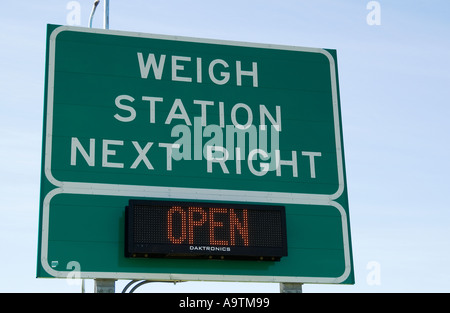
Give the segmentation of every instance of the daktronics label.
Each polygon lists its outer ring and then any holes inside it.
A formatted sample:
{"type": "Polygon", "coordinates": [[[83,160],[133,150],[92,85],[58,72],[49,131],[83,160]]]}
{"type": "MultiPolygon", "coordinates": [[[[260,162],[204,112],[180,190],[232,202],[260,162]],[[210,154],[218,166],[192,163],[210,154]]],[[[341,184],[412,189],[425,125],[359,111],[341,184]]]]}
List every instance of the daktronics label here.
{"type": "Polygon", "coordinates": [[[166,257],[199,258],[246,259],[266,260],[270,261],[277,260],[287,255],[287,248],[285,210],[283,206],[189,202],[167,201],[150,201],[130,200],[129,205],[126,209],[126,249],[125,253],[127,257],[166,257]]]}

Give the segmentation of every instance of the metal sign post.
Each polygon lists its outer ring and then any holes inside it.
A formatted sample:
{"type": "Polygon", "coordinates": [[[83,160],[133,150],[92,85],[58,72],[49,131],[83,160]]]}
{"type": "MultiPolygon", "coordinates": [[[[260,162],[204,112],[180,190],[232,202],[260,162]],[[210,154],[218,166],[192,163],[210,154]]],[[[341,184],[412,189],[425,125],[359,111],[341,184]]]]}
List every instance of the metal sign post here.
{"type": "MultiPolygon", "coordinates": [[[[105,29],[109,29],[109,0],[105,0],[104,7],[104,13],[103,28],[105,29]]],[[[90,16],[89,21],[89,28],[92,28],[92,23],[93,19],[96,9],[100,2],[100,0],[96,0],[94,3],[90,16]]]]}
{"type": "Polygon", "coordinates": [[[109,0],[105,0],[104,9],[104,21],[103,28],[105,29],[109,29],[109,0]]]}
{"type": "Polygon", "coordinates": [[[113,279],[95,279],[94,282],[94,293],[115,293],[115,280],[113,279]]]}
{"type": "Polygon", "coordinates": [[[280,283],[280,293],[302,293],[302,288],[303,284],[301,283],[280,283]]]}
{"type": "Polygon", "coordinates": [[[95,12],[98,5],[100,1],[101,0],[96,0],[93,5],[93,7],[90,15],[89,22],[89,28],[92,28],[92,23],[95,12]]]}

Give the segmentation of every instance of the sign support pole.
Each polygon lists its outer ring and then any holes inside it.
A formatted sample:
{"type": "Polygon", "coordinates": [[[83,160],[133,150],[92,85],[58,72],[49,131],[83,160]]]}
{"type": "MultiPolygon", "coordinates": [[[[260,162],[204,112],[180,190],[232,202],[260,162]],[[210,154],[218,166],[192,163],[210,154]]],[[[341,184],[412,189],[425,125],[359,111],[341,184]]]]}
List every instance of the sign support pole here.
{"type": "MultiPolygon", "coordinates": [[[[105,29],[109,29],[109,0],[105,0],[104,7],[104,13],[103,28],[105,29]]],[[[100,0],[96,0],[94,3],[89,20],[89,28],[92,28],[92,23],[95,12],[97,7],[100,2],[100,0]]]]}
{"type": "Polygon", "coordinates": [[[89,28],[92,28],[92,24],[94,15],[97,7],[100,2],[100,0],[96,0],[93,5],[93,7],[90,15],[89,22],[89,28]]]}
{"type": "Polygon", "coordinates": [[[302,293],[302,288],[303,284],[301,283],[280,283],[280,293],[302,293]]]}
{"type": "Polygon", "coordinates": [[[94,282],[94,293],[115,293],[115,281],[117,280],[111,279],[95,279],[94,282]]]}
{"type": "Polygon", "coordinates": [[[109,29],[109,0],[105,0],[104,7],[104,21],[103,28],[105,29],[109,29]]]}

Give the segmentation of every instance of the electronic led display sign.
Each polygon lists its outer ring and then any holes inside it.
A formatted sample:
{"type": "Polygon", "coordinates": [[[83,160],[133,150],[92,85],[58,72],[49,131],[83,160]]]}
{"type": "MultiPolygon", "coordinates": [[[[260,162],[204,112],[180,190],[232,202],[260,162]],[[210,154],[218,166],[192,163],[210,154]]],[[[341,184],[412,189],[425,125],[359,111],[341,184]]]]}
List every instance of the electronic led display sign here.
{"type": "Polygon", "coordinates": [[[212,203],[168,201],[150,201],[130,200],[129,205],[126,209],[126,247],[125,256],[130,257],[214,258],[227,259],[245,259],[275,261],[287,255],[287,242],[286,233],[285,210],[283,206],[212,203]]]}

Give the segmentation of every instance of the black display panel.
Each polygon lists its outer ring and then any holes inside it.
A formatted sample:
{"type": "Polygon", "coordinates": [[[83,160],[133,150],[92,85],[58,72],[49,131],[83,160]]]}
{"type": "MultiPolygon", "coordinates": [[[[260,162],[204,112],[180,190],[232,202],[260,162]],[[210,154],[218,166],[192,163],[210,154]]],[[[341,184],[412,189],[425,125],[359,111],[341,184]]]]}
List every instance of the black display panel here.
{"type": "Polygon", "coordinates": [[[283,206],[238,204],[145,200],[131,200],[126,208],[125,245],[125,257],[151,257],[196,258],[244,259],[274,261],[287,255],[287,247],[285,209],[283,206]]]}

